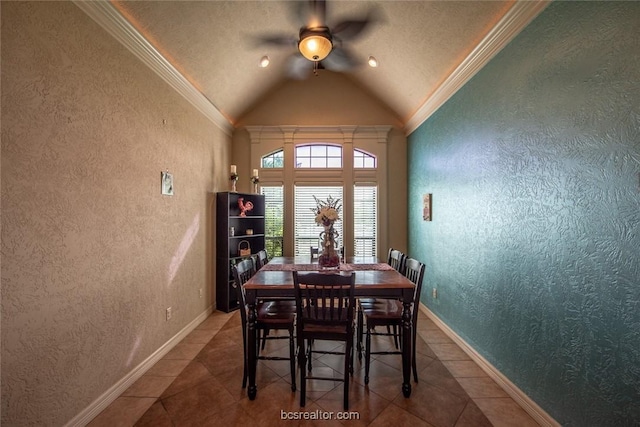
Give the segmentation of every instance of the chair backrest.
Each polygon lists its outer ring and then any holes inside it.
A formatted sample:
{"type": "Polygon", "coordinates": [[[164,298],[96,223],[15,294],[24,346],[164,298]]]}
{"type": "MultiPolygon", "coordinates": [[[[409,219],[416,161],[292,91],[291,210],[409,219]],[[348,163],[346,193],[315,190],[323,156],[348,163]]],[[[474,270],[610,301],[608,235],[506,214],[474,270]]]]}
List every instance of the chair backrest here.
{"type": "Polygon", "coordinates": [[[234,278],[238,301],[241,314],[242,325],[244,330],[247,320],[247,313],[245,291],[243,286],[255,273],[255,266],[252,258],[247,258],[235,264],[232,268],[234,278]]]}
{"type": "Polygon", "coordinates": [[[352,332],[355,301],[354,291],[355,285],[355,271],[348,275],[337,273],[320,273],[316,272],[300,273],[294,270],[293,274],[295,293],[298,326],[300,331],[307,325],[330,326],[339,325],[346,326],[348,334],[352,332]]]}
{"type": "Polygon", "coordinates": [[[414,292],[413,315],[413,320],[415,326],[417,318],[418,310],[418,306],[422,288],[423,279],[424,277],[425,265],[415,259],[411,258],[407,258],[405,261],[405,271],[404,275],[412,282],[416,285],[414,292]]]}
{"type": "Polygon", "coordinates": [[[392,248],[390,248],[388,254],[388,259],[387,261],[389,265],[402,274],[404,274],[405,267],[406,255],[400,251],[392,248]]]}
{"type": "Polygon", "coordinates": [[[310,252],[311,262],[312,262],[319,259],[319,248],[317,247],[311,246],[310,248],[310,252]]]}
{"type": "Polygon", "coordinates": [[[267,251],[263,249],[263,250],[258,251],[257,256],[256,270],[257,270],[261,269],[264,265],[268,263],[268,255],[267,251]]]}

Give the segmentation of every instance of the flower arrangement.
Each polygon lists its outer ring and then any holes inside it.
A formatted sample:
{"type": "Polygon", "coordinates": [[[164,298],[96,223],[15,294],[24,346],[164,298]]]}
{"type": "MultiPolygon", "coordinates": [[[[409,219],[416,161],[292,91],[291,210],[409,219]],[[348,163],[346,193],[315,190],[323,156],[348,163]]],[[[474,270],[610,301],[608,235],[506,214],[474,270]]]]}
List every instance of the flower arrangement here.
{"type": "Polygon", "coordinates": [[[257,176],[252,176],[251,179],[251,181],[254,185],[259,183],[260,181],[259,182],[259,177],[257,176]]]}
{"type": "Polygon", "coordinates": [[[328,197],[326,201],[321,201],[315,196],[313,196],[316,202],[316,208],[312,208],[312,210],[315,214],[315,222],[320,225],[327,227],[331,226],[335,221],[340,220],[339,214],[342,206],[339,199],[335,199],[331,196],[328,197]]]}
{"type": "Polygon", "coordinates": [[[322,241],[322,252],[318,260],[319,265],[323,268],[334,268],[339,266],[340,260],[335,248],[336,241],[338,234],[334,229],[334,222],[340,219],[340,210],[342,206],[339,199],[335,199],[330,195],[325,202],[314,196],[316,203],[316,207],[311,209],[315,215],[315,222],[324,227],[324,231],[319,234],[322,241]]]}

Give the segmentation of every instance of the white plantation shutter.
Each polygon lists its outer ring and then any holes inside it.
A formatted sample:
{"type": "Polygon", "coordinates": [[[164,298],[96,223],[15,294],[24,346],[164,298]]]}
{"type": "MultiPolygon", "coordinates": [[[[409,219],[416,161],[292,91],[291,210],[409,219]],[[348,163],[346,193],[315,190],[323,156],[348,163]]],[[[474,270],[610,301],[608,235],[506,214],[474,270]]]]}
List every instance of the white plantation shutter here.
{"type": "Polygon", "coordinates": [[[265,247],[270,258],[276,256],[283,256],[283,250],[284,213],[284,188],[281,184],[280,186],[263,186],[260,188],[261,192],[265,197],[265,247]]]}
{"type": "MultiPolygon", "coordinates": [[[[304,186],[295,186],[294,203],[295,210],[294,227],[295,256],[310,256],[310,246],[319,247],[319,233],[323,231],[323,227],[315,223],[315,215],[312,210],[316,206],[315,195],[319,200],[324,201],[330,196],[335,199],[340,199],[341,205],[343,201],[343,188],[339,186],[328,187],[304,186]]],[[[343,209],[341,209],[340,214],[341,219],[335,223],[334,228],[339,234],[336,244],[338,250],[342,245],[343,225],[343,209]]]]}
{"type": "Polygon", "coordinates": [[[377,186],[369,185],[354,185],[354,224],[354,256],[377,256],[377,186]]]}

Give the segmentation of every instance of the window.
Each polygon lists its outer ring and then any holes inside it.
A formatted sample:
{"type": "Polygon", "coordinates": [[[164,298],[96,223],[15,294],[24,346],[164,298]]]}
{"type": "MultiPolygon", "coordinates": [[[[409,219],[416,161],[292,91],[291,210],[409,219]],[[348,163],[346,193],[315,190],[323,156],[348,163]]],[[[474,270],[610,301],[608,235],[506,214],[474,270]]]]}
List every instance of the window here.
{"type": "Polygon", "coordinates": [[[262,157],[262,168],[284,168],[284,153],[282,149],[279,150],[271,153],[267,155],[262,157]]]}
{"type": "Polygon", "coordinates": [[[376,157],[358,149],[354,149],[353,156],[354,154],[354,168],[376,168],[376,157]]]}
{"type": "MultiPolygon", "coordinates": [[[[316,203],[314,196],[321,200],[325,200],[330,196],[338,199],[343,200],[343,188],[339,186],[331,187],[299,186],[295,186],[294,203],[295,210],[294,225],[294,240],[295,244],[294,253],[297,256],[310,256],[310,246],[319,247],[320,234],[323,230],[323,227],[315,223],[315,215],[313,211],[316,207],[316,203]]],[[[342,245],[344,212],[340,211],[341,220],[335,222],[334,228],[338,233],[338,238],[336,243],[338,250],[342,245]]]]}
{"type": "Polygon", "coordinates": [[[296,168],[342,168],[342,146],[329,145],[313,144],[311,145],[303,145],[297,146],[295,151],[296,161],[296,168]]]}
{"type": "Polygon", "coordinates": [[[284,220],[284,191],[283,186],[261,186],[261,192],[265,197],[265,247],[270,257],[283,255],[283,242],[284,220]]]}
{"type": "Polygon", "coordinates": [[[377,256],[377,186],[373,185],[355,185],[354,189],[354,256],[377,256]]]}

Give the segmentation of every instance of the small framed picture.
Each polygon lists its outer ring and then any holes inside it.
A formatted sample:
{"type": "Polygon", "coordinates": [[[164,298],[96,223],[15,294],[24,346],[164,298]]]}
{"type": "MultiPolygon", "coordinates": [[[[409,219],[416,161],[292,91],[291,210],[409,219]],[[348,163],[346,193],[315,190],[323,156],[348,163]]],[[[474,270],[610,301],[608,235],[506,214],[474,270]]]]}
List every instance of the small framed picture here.
{"type": "Polygon", "coordinates": [[[428,193],[423,195],[423,220],[426,221],[432,221],[432,194],[428,193]]]}
{"type": "Polygon", "coordinates": [[[162,195],[167,195],[171,196],[174,194],[173,191],[173,175],[167,171],[165,172],[161,172],[161,191],[162,195]]]}

